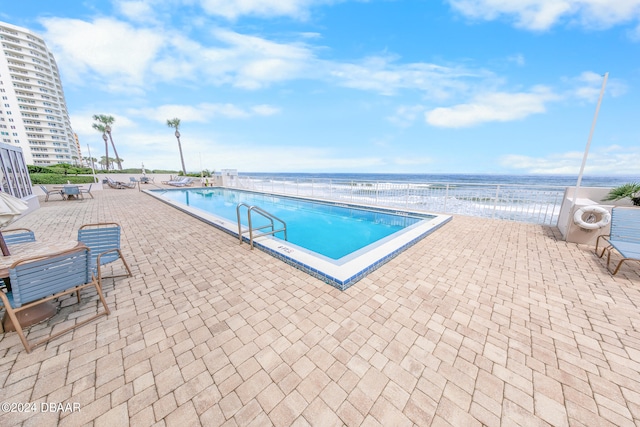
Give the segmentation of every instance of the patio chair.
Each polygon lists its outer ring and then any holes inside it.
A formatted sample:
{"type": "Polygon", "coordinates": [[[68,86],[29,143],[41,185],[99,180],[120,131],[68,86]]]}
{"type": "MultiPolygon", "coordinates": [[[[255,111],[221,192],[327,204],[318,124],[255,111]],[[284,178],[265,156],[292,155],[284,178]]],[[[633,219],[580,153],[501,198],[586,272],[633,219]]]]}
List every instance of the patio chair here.
{"type": "Polygon", "coordinates": [[[35,242],[36,241],[34,232],[32,230],[24,228],[18,228],[14,229],[8,229],[2,231],[2,235],[4,239],[6,244],[10,245],[15,244],[31,242],[35,242]]]}
{"type": "MultiPolygon", "coordinates": [[[[24,228],[16,228],[14,229],[8,229],[2,231],[2,236],[4,240],[7,245],[12,245],[16,244],[34,242],[36,241],[34,232],[32,230],[24,228]]],[[[7,283],[5,278],[0,278],[0,288],[5,288],[7,283]]]]}
{"type": "Polygon", "coordinates": [[[601,235],[597,237],[595,251],[597,255],[601,239],[609,245],[601,249],[600,258],[607,252],[607,268],[610,272],[609,266],[611,258],[611,252],[615,249],[622,257],[611,275],[616,275],[624,262],[631,261],[640,262],[640,208],[634,207],[613,207],[611,215],[610,235],[601,235]]]}
{"type": "Polygon", "coordinates": [[[45,194],[46,195],[45,200],[45,202],[47,202],[49,198],[50,195],[54,195],[56,194],[61,195],[62,198],[65,199],[65,196],[62,190],[49,190],[43,185],[39,185],[39,186],[45,194]]]}
{"type": "Polygon", "coordinates": [[[161,181],[161,184],[168,184],[170,182],[179,181],[181,179],[179,175],[174,177],[173,175],[170,175],[169,180],[163,181],[161,181]]]}
{"type": "Polygon", "coordinates": [[[110,313],[99,283],[91,272],[90,265],[90,254],[88,248],[81,247],[45,257],[28,258],[15,262],[9,269],[12,288],[10,292],[0,292],[0,302],[6,311],[27,352],[38,346],[89,322],[99,317],[110,313]],[[98,296],[104,308],[95,315],[78,322],[73,321],[73,326],[66,328],[32,344],[29,343],[15,313],[71,293],[75,293],[80,304],[80,290],[91,286],[95,288],[98,296]]]}
{"type": "Polygon", "coordinates": [[[116,189],[121,189],[134,188],[136,184],[131,185],[131,183],[126,183],[119,181],[115,181],[111,178],[107,178],[107,182],[110,187],[116,189]]]}
{"type": "Polygon", "coordinates": [[[91,196],[92,200],[94,197],[91,192],[91,189],[92,185],[91,183],[87,189],[80,187],[80,191],[81,195],[83,194],[87,194],[91,196]]]}
{"type": "Polygon", "coordinates": [[[107,177],[106,180],[109,187],[116,189],[121,189],[122,187],[120,185],[110,178],[107,177]]]}
{"type": "Polygon", "coordinates": [[[185,177],[181,179],[176,181],[168,181],[167,184],[170,185],[179,187],[188,186],[192,185],[194,179],[189,177],[185,177]]]}
{"type": "Polygon", "coordinates": [[[132,276],[132,272],[122,254],[120,247],[121,226],[116,223],[110,222],[108,223],[83,224],[78,231],[78,241],[84,244],[90,249],[91,257],[91,269],[97,274],[98,282],[102,287],[102,278],[128,277],[132,276]],[[128,274],[121,274],[109,276],[102,276],[102,266],[117,261],[119,258],[122,262],[128,274]]]}

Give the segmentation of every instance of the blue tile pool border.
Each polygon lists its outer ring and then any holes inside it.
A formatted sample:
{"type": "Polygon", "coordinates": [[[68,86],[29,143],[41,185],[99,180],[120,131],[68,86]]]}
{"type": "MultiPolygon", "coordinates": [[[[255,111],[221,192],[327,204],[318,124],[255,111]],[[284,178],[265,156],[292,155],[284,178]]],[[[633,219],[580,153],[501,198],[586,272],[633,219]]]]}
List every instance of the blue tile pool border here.
{"type": "MultiPolygon", "coordinates": [[[[321,199],[316,199],[262,192],[242,190],[233,188],[217,187],[195,187],[186,189],[224,189],[242,192],[309,201],[344,207],[374,211],[397,215],[407,214],[425,219],[439,217],[446,217],[442,221],[434,225],[416,237],[347,278],[342,279],[335,277],[296,259],[274,250],[254,240],[254,246],[274,257],[342,291],[346,290],[354,284],[430,234],[440,228],[451,220],[452,216],[423,213],[407,210],[402,210],[340,202],[334,202],[321,199]]],[[[181,203],[160,197],[161,193],[185,190],[185,188],[177,188],[175,189],[163,189],[143,190],[143,192],[169,205],[238,239],[238,232],[226,227],[223,221],[204,217],[190,207],[186,210],[181,203]]],[[[242,236],[243,242],[249,243],[248,237],[242,236]]],[[[215,215],[210,214],[213,218],[215,215]]]]}

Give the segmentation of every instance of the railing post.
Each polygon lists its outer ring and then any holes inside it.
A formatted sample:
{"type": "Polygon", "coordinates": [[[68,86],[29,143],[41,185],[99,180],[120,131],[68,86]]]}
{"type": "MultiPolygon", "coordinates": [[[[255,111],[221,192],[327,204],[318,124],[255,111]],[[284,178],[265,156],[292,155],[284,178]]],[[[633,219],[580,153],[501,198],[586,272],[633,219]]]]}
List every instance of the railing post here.
{"type": "Polygon", "coordinates": [[[405,197],[405,209],[408,209],[408,200],[409,196],[410,184],[408,183],[406,184],[405,197]]]}
{"type": "Polygon", "coordinates": [[[445,190],[444,206],[443,211],[445,214],[447,211],[447,202],[449,190],[449,185],[447,182],[445,190]]]}
{"type": "Polygon", "coordinates": [[[498,184],[496,188],[496,193],[494,201],[494,206],[492,214],[492,219],[494,219],[496,213],[498,200],[500,188],[500,184],[498,184]]]}

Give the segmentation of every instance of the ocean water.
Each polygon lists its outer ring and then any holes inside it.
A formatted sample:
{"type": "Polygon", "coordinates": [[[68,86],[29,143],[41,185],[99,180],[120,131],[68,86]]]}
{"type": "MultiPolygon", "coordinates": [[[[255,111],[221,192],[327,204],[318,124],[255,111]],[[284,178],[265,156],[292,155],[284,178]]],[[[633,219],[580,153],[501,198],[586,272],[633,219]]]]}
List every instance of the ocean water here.
{"type": "MultiPolygon", "coordinates": [[[[577,185],[577,176],[564,175],[430,174],[333,173],[240,173],[239,177],[244,189],[306,197],[319,198],[426,212],[450,213],[552,225],[556,225],[566,187],[577,185]]],[[[581,186],[610,188],[631,182],[640,182],[640,176],[583,176],[581,186]]]]}
{"type": "MultiPolygon", "coordinates": [[[[486,174],[402,174],[370,173],[261,173],[241,172],[239,176],[249,176],[259,178],[266,178],[296,180],[325,179],[383,182],[405,182],[416,183],[423,182],[430,183],[443,182],[455,184],[502,184],[549,187],[559,187],[576,186],[578,175],[520,175],[486,174]]],[[[632,182],[640,182],[640,169],[639,174],[634,176],[583,176],[581,186],[586,187],[613,187],[632,182]]]]}

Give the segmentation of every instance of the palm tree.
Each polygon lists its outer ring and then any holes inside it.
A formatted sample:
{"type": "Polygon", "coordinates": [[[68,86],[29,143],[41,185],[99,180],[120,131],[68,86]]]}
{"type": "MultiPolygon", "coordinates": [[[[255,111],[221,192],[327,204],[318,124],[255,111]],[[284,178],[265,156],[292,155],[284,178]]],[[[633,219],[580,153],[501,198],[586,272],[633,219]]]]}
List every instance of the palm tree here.
{"type": "Polygon", "coordinates": [[[94,170],[95,168],[95,164],[97,161],[98,160],[94,157],[85,157],[87,167],[92,167],[94,170]]]}
{"type": "MultiPolygon", "coordinates": [[[[106,127],[101,123],[94,123],[93,122],[92,127],[102,133],[102,137],[104,141],[105,145],[105,156],[102,158],[107,160],[106,161],[106,168],[105,168],[108,172],[109,168],[109,161],[108,163],[109,156],[107,139],[106,132],[106,127]]],[[[104,164],[103,163],[101,159],[100,165],[104,164]]],[[[94,119],[96,119],[97,116],[94,116],[94,119]]]]}
{"type": "Polygon", "coordinates": [[[111,125],[115,122],[115,118],[109,115],[99,114],[101,115],[93,115],[93,119],[97,121],[103,125],[111,143],[119,170],[122,170],[122,166],[113,141],[112,136],[111,129],[111,125]]]}
{"type": "Polygon", "coordinates": [[[182,167],[183,175],[186,176],[186,170],[181,146],[180,137],[179,127],[180,125],[180,120],[179,118],[175,118],[170,120],[168,118],[167,123],[168,127],[173,128],[175,128],[175,135],[177,139],[180,155],[182,167]]]}
{"type": "Polygon", "coordinates": [[[102,168],[104,170],[106,169],[108,172],[108,159],[110,159],[106,156],[101,156],[99,162],[98,162],[99,164],[102,168]],[[107,165],[105,169],[105,164],[107,165]]]}

